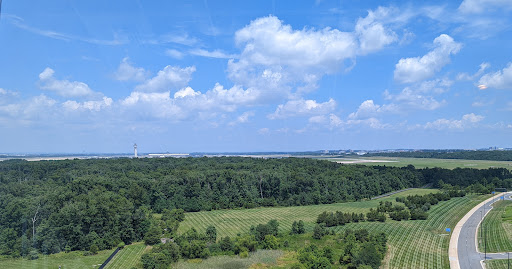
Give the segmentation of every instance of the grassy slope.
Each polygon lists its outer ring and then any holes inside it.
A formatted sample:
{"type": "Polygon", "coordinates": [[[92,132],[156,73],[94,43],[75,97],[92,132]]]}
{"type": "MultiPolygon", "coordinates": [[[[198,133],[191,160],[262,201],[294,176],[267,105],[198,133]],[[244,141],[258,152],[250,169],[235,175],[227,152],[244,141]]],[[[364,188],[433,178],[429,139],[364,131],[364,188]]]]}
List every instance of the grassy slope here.
{"type": "Polygon", "coordinates": [[[117,253],[111,261],[107,264],[106,269],[116,269],[131,268],[135,266],[140,260],[140,258],[145,251],[146,246],[143,242],[139,242],[125,247],[117,253]]]}
{"type": "MultiPolygon", "coordinates": [[[[509,230],[511,225],[507,225],[509,221],[512,210],[512,201],[499,201],[493,205],[494,209],[490,211],[484,219],[483,224],[484,233],[486,234],[487,238],[487,252],[491,253],[500,252],[512,251],[512,241],[508,235],[511,231],[509,230]]],[[[484,253],[484,241],[482,240],[483,236],[480,229],[478,230],[479,242],[479,250],[484,253]]]]}
{"type": "MultiPolygon", "coordinates": [[[[360,159],[379,160],[388,161],[392,162],[383,162],[361,163],[359,164],[370,165],[381,165],[402,167],[411,164],[417,168],[434,167],[438,167],[442,168],[453,169],[458,167],[463,168],[469,168],[486,169],[492,167],[498,167],[512,169],[512,162],[508,161],[497,161],[475,160],[446,159],[417,158],[409,158],[387,157],[370,157],[366,158],[357,158],[360,159]]],[[[335,161],[341,161],[349,159],[356,159],[354,158],[349,158],[345,159],[341,158],[329,158],[326,160],[335,161]]]]}
{"type": "MultiPolygon", "coordinates": [[[[386,232],[389,237],[389,253],[383,268],[449,268],[448,251],[449,235],[446,234],[445,229],[454,227],[459,219],[486,196],[470,196],[461,198],[456,198],[432,207],[428,221],[410,221],[398,222],[389,220],[385,223],[354,223],[335,228],[337,230],[366,228],[372,232],[386,232]]],[[[203,232],[208,225],[216,225],[219,236],[234,235],[248,231],[250,226],[259,223],[264,223],[271,219],[278,219],[282,232],[288,232],[293,221],[301,219],[306,222],[306,226],[310,232],[318,214],[325,210],[330,211],[340,210],[350,212],[366,212],[369,208],[374,207],[382,200],[394,200],[396,196],[404,196],[412,194],[423,194],[433,190],[415,189],[375,201],[296,207],[247,209],[243,210],[223,210],[207,212],[187,213],[185,222],[180,227],[181,232],[192,226],[203,232]]]]}
{"type": "MultiPolygon", "coordinates": [[[[486,268],[487,269],[505,269],[509,268],[508,265],[508,261],[506,260],[489,260],[485,262],[486,268]]],[[[510,268],[512,268],[512,260],[510,262],[510,268]]],[[[512,259],[512,255],[511,254],[511,259],[512,259]]]]}
{"type": "Polygon", "coordinates": [[[193,227],[203,233],[209,225],[213,225],[217,228],[218,238],[226,236],[235,236],[239,233],[244,233],[248,232],[251,225],[263,224],[272,219],[278,220],[280,225],[280,231],[290,231],[293,221],[302,220],[306,223],[306,231],[312,232],[317,216],[324,211],[338,211],[364,213],[368,212],[369,208],[377,207],[380,201],[394,201],[396,197],[418,194],[420,195],[438,191],[431,189],[414,189],[380,199],[369,201],[304,206],[286,207],[257,208],[251,209],[223,210],[195,212],[193,213],[186,213],[185,221],[181,223],[178,232],[183,232],[193,227]]]}
{"type": "Polygon", "coordinates": [[[5,269],[19,269],[17,268],[36,269],[54,269],[59,268],[59,264],[62,269],[86,269],[97,268],[112,254],[113,250],[104,250],[93,256],[83,256],[81,251],[76,251],[69,253],[65,253],[63,252],[46,256],[41,254],[38,260],[16,259],[12,259],[0,261],[0,268],[5,269]]]}

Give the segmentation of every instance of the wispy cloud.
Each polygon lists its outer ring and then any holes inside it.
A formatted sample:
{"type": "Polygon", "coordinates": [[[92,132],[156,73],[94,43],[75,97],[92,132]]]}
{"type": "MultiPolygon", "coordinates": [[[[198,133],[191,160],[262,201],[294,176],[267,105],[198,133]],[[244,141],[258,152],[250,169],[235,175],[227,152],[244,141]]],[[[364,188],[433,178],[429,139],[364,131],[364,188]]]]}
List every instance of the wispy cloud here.
{"type": "Polygon", "coordinates": [[[229,59],[233,59],[238,58],[238,55],[232,54],[228,54],[223,52],[219,50],[207,51],[209,50],[199,49],[194,49],[189,51],[189,53],[193,55],[211,58],[229,59]]]}
{"type": "Polygon", "coordinates": [[[85,37],[69,34],[51,30],[41,29],[26,24],[24,20],[20,17],[13,15],[8,14],[4,17],[13,25],[19,28],[35,34],[55,39],[66,41],[79,41],[97,45],[105,45],[112,46],[123,45],[129,43],[128,38],[115,34],[113,39],[110,40],[85,37]]]}

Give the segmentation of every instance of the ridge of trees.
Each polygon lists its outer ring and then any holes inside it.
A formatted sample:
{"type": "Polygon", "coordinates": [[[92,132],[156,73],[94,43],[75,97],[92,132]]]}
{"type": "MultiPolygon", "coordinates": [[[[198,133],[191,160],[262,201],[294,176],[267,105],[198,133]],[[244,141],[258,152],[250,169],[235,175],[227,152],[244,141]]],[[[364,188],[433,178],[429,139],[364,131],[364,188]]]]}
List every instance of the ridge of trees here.
{"type": "Polygon", "coordinates": [[[377,156],[393,157],[416,158],[426,158],[449,159],[455,159],[478,160],[507,161],[512,161],[512,150],[505,150],[483,151],[477,151],[462,150],[458,151],[422,151],[400,152],[393,152],[371,153],[363,155],[368,157],[377,156]]]}

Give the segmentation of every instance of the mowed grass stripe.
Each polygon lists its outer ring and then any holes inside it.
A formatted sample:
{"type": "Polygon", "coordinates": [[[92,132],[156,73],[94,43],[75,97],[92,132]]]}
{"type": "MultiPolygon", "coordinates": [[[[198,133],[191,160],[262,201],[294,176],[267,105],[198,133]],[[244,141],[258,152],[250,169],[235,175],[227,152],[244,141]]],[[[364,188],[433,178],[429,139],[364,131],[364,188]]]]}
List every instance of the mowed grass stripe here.
{"type": "Polygon", "coordinates": [[[140,259],[146,247],[144,243],[140,242],[141,243],[137,243],[130,245],[126,246],[116,254],[112,260],[107,264],[105,268],[112,269],[132,268],[140,259]]]}
{"type": "Polygon", "coordinates": [[[485,247],[483,238],[487,237],[487,252],[493,253],[496,252],[503,252],[512,251],[512,241],[508,237],[507,233],[503,225],[502,216],[505,212],[506,208],[512,206],[512,201],[504,200],[506,201],[499,201],[493,204],[493,209],[485,217],[482,223],[483,232],[482,234],[482,229],[478,228],[478,234],[481,239],[479,242],[479,249],[482,253],[485,247]]]}
{"type": "MultiPolygon", "coordinates": [[[[429,213],[429,218],[424,221],[397,221],[389,220],[384,223],[374,222],[353,223],[332,228],[339,233],[347,229],[358,229],[365,228],[372,232],[384,232],[388,234],[390,250],[388,254],[388,259],[382,268],[449,268],[448,251],[449,235],[445,232],[445,228],[453,228],[461,217],[474,206],[487,196],[469,196],[471,197],[456,198],[433,206],[429,213]]],[[[297,207],[260,208],[240,210],[222,210],[207,212],[186,213],[186,218],[178,232],[183,232],[190,227],[194,227],[203,233],[208,225],[216,226],[219,237],[248,232],[251,225],[256,225],[260,223],[266,223],[272,219],[277,219],[280,224],[280,231],[287,233],[291,228],[292,221],[303,220],[308,232],[312,231],[317,217],[323,211],[331,212],[336,211],[365,213],[372,207],[377,207],[380,201],[394,201],[396,196],[404,196],[416,194],[426,194],[433,190],[415,189],[381,199],[369,201],[326,205],[316,205],[297,207]]]]}

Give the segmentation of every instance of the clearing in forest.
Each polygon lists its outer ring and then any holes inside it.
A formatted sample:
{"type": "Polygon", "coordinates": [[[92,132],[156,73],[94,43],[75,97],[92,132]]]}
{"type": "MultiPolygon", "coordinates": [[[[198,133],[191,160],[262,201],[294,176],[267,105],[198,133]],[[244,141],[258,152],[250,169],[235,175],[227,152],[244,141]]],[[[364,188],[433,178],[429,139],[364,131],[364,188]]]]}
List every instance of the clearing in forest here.
{"type": "MultiPolygon", "coordinates": [[[[453,229],[457,222],[472,208],[488,196],[469,195],[461,198],[453,198],[432,207],[427,220],[393,221],[388,219],[385,223],[373,222],[353,223],[333,228],[338,232],[347,229],[367,229],[371,232],[384,232],[388,234],[389,250],[383,268],[449,268],[448,249],[450,234],[444,231],[448,228],[453,229]]],[[[212,225],[217,228],[218,238],[228,235],[234,237],[238,233],[245,233],[249,231],[250,226],[265,223],[272,219],[278,219],[280,226],[280,232],[290,232],[292,221],[301,220],[305,222],[307,231],[311,231],[319,214],[324,211],[337,211],[363,213],[367,212],[369,208],[376,207],[380,201],[395,201],[396,196],[404,196],[416,194],[424,194],[438,190],[424,189],[414,189],[376,200],[325,205],[316,205],[296,207],[282,207],[235,210],[223,210],[204,212],[187,213],[185,220],[180,226],[179,233],[193,227],[199,231],[204,232],[207,226],[212,225]]]]}

